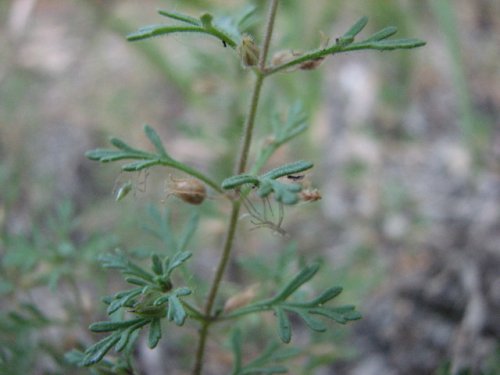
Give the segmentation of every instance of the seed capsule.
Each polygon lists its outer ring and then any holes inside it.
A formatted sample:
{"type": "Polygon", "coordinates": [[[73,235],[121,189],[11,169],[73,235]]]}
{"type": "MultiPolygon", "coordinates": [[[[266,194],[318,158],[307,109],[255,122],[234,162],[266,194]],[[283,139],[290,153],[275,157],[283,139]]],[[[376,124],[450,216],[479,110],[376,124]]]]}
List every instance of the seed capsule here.
{"type": "Polygon", "coordinates": [[[249,67],[257,65],[259,58],[260,52],[259,48],[254,41],[249,35],[244,35],[241,42],[237,48],[237,53],[239,54],[243,67],[249,67]]]}
{"type": "Polygon", "coordinates": [[[195,205],[199,205],[203,202],[207,195],[205,185],[200,181],[194,178],[176,178],[170,175],[170,181],[167,187],[168,192],[168,196],[173,195],[187,203],[195,205]]]}

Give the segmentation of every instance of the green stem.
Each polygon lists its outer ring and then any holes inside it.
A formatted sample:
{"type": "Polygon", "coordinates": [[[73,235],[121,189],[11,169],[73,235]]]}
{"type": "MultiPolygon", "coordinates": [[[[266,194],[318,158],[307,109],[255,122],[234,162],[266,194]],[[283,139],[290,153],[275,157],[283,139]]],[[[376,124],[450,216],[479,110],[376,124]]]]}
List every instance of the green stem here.
{"type": "Polygon", "coordinates": [[[210,179],[210,178],[199,171],[184,164],[176,161],[173,159],[163,159],[163,158],[159,160],[159,164],[177,169],[182,171],[204,182],[220,194],[224,194],[224,191],[220,188],[219,184],[210,179]]]}
{"type": "MultiPolygon", "coordinates": [[[[202,324],[199,333],[199,338],[194,367],[192,374],[197,375],[201,374],[206,343],[210,326],[214,321],[212,312],[221,281],[230,258],[234,238],[238,222],[239,213],[241,204],[239,200],[232,201],[232,209],[222,254],[210,289],[209,294],[204,311],[206,319],[202,324]]],[[[237,169],[237,173],[240,174],[244,172],[246,168],[253,132],[258,105],[263,81],[266,75],[262,74],[264,70],[272,34],[275,17],[279,0],[272,0],[270,6],[266,25],[265,34],[259,61],[259,70],[255,70],[257,75],[250,103],[249,112],[246,121],[237,169]]]]}
{"type": "Polygon", "coordinates": [[[237,318],[246,315],[257,312],[269,311],[273,308],[273,304],[271,300],[267,301],[263,301],[234,311],[225,315],[221,315],[218,319],[220,321],[228,320],[237,318]]]}
{"type": "Polygon", "coordinates": [[[245,171],[247,163],[249,151],[253,135],[253,131],[257,109],[259,99],[263,81],[265,77],[257,71],[257,75],[252,95],[250,107],[248,115],[245,126],[242,146],[240,156],[236,173],[241,175],[245,171]]]}
{"type": "Polygon", "coordinates": [[[340,52],[345,52],[370,49],[379,50],[407,49],[420,47],[426,44],[425,42],[417,39],[410,39],[406,40],[401,40],[400,44],[389,45],[381,46],[379,42],[375,41],[361,42],[348,44],[346,45],[339,43],[326,48],[323,48],[306,53],[294,59],[282,64],[266,69],[263,73],[268,76],[278,72],[295,66],[305,62],[323,59],[329,55],[333,55],[340,52]]]}
{"type": "Polygon", "coordinates": [[[253,136],[253,131],[261,89],[265,76],[263,73],[266,70],[265,66],[269,49],[278,4],[278,0],[274,0],[271,2],[267,21],[265,35],[258,64],[259,70],[255,70],[257,75],[251,100],[250,108],[245,125],[245,129],[243,138],[243,142],[238,165],[237,174],[241,174],[245,172],[249,151],[253,136]]]}

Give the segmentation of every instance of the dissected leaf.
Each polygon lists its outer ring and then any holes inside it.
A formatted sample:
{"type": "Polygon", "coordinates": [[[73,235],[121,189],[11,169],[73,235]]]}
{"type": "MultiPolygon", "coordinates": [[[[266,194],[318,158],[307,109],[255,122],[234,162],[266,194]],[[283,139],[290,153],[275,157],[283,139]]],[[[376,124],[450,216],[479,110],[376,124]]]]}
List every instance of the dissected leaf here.
{"type": "Polygon", "coordinates": [[[90,366],[100,361],[106,354],[120,339],[120,333],[116,333],[111,335],[96,343],[90,347],[85,351],[85,355],[80,365],[83,366],[90,366]]]}
{"type": "Polygon", "coordinates": [[[144,131],[148,138],[151,142],[155,148],[159,155],[163,156],[164,157],[169,158],[169,156],[166,151],[160,138],[156,132],[151,126],[147,125],[144,126],[144,131]]]}
{"type": "Polygon", "coordinates": [[[332,287],[326,290],[317,297],[312,300],[308,302],[298,303],[292,305],[296,306],[307,307],[311,307],[321,305],[333,299],[339,295],[342,292],[343,288],[341,287],[335,286],[337,287],[332,287]]]}
{"type": "Polygon", "coordinates": [[[168,275],[176,268],[180,266],[187,260],[192,256],[192,253],[187,251],[182,251],[177,253],[176,253],[170,261],[168,266],[165,271],[166,275],[168,275]]]}
{"type": "Polygon", "coordinates": [[[318,271],[320,266],[318,263],[316,263],[305,267],[289,282],[287,284],[275,297],[272,298],[273,302],[278,301],[283,301],[287,298],[292,294],[305,283],[311,279],[318,271]]]}
{"type": "Polygon", "coordinates": [[[169,320],[173,320],[176,324],[180,326],[183,325],[187,315],[184,309],[184,308],[178,298],[174,295],[172,295],[169,299],[169,303],[167,317],[169,320]]]}
{"type": "Polygon", "coordinates": [[[114,146],[121,150],[126,151],[135,152],[140,150],[135,149],[127,144],[122,140],[114,137],[110,139],[110,143],[114,146]]]}
{"type": "Polygon", "coordinates": [[[348,39],[352,38],[354,41],[354,37],[361,32],[366,25],[368,21],[368,17],[364,16],[365,17],[362,17],[353,25],[351,27],[342,37],[346,39],[348,39]]]}
{"type": "Polygon", "coordinates": [[[193,26],[177,26],[155,25],[151,25],[139,28],[138,31],[131,33],[127,36],[127,41],[137,41],[154,37],[166,35],[175,33],[184,32],[190,32],[205,33],[206,31],[203,27],[193,26]]]}
{"type": "Polygon", "coordinates": [[[201,26],[201,24],[200,20],[194,17],[174,11],[158,10],[159,14],[169,18],[184,22],[195,26],[201,26]]]}
{"type": "Polygon", "coordinates": [[[237,175],[227,178],[223,181],[221,185],[222,189],[226,190],[233,189],[245,184],[249,184],[258,185],[259,183],[259,179],[255,176],[254,176],[247,174],[240,174],[242,175],[237,175]]]}
{"type": "Polygon", "coordinates": [[[231,346],[234,358],[233,365],[232,374],[236,375],[239,374],[242,366],[242,337],[241,332],[239,329],[235,329],[232,334],[231,339],[231,346]]]}
{"type": "Polygon", "coordinates": [[[354,306],[347,306],[349,307],[337,308],[318,307],[310,309],[309,310],[310,313],[324,316],[341,324],[345,324],[349,321],[361,319],[361,314],[355,310],[354,306]]]}
{"type": "Polygon", "coordinates": [[[131,172],[132,171],[139,171],[143,169],[146,169],[153,166],[158,164],[159,160],[157,158],[153,158],[155,159],[137,161],[126,164],[121,167],[123,171],[131,172]]]}
{"type": "Polygon", "coordinates": [[[300,309],[295,309],[291,311],[293,311],[299,315],[309,328],[317,332],[324,332],[327,330],[327,326],[321,321],[311,316],[311,315],[304,311],[300,309]]]}
{"type": "Polygon", "coordinates": [[[381,50],[386,50],[405,49],[414,48],[422,46],[426,44],[426,42],[419,39],[409,38],[401,39],[382,40],[370,43],[370,48],[381,50]]]}
{"type": "Polygon", "coordinates": [[[292,333],[291,329],[291,325],[288,317],[286,313],[283,309],[279,307],[275,307],[274,309],[278,322],[278,333],[280,338],[282,342],[286,343],[290,343],[292,333]]]}
{"type": "Polygon", "coordinates": [[[296,162],[291,163],[275,168],[260,176],[260,179],[274,179],[285,176],[290,175],[296,174],[307,170],[313,168],[314,164],[310,162],[301,160],[296,162]]]}
{"type": "Polygon", "coordinates": [[[363,42],[379,41],[387,38],[397,33],[397,27],[393,26],[389,26],[375,33],[365,40],[363,42]]]}
{"type": "Polygon", "coordinates": [[[149,326],[148,343],[148,347],[151,349],[155,348],[160,340],[162,335],[161,330],[161,320],[159,319],[152,319],[149,326]]]}
{"type": "Polygon", "coordinates": [[[162,262],[157,254],[153,254],[151,258],[152,258],[152,271],[157,275],[162,275],[164,270],[163,271],[163,266],[162,262]]]}
{"type": "Polygon", "coordinates": [[[126,328],[133,325],[142,320],[142,318],[137,318],[137,319],[122,321],[104,321],[92,323],[89,327],[90,330],[94,332],[107,332],[114,331],[120,329],[126,328]]]}

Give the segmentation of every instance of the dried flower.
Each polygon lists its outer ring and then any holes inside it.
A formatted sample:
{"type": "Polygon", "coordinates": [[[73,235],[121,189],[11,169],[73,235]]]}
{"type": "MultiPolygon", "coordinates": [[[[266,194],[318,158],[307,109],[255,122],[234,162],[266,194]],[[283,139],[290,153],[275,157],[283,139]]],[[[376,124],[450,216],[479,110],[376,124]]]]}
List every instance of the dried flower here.
{"type": "Polygon", "coordinates": [[[257,65],[259,58],[260,52],[259,48],[255,43],[252,37],[246,35],[242,37],[241,42],[237,48],[237,52],[240,57],[243,67],[249,67],[257,65]]]}
{"type": "Polygon", "coordinates": [[[304,70],[312,70],[318,68],[321,64],[324,61],[325,57],[322,57],[318,58],[306,61],[300,64],[299,65],[299,69],[304,70]]]}
{"type": "Polygon", "coordinates": [[[306,202],[313,202],[322,199],[321,192],[317,189],[304,189],[299,193],[300,199],[306,202]]]}

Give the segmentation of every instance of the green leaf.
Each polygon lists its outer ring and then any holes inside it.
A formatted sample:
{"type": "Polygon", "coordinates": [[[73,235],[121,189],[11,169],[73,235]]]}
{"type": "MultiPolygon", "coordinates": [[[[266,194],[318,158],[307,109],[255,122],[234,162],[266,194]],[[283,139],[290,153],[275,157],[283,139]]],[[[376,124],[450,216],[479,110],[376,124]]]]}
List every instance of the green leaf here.
{"type": "Polygon", "coordinates": [[[242,365],[242,339],[241,330],[237,329],[235,329],[232,334],[231,337],[231,346],[234,358],[233,364],[232,375],[236,375],[240,374],[240,372],[242,365]]]}
{"type": "Polygon", "coordinates": [[[174,293],[177,296],[186,296],[192,294],[192,290],[186,287],[179,287],[181,288],[177,288],[174,293]]]}
{"type": "MultiPolygon", "coordinates": [[[[132,334],[137,327],[132,326],[128,328],[121,331],[120,340],[116,343],[115,348],[114,348],[116,352],[121,352],[127,345],[128,344],[132,334]]],[[[145,320],[141,319],[141,322],[145,320]]]]}
{"type": "Polygon", "coordinates": [[[167,295],[165,295],[161,296],[154,300],[153,305],[158,306],[159,306],[169,301],[171,295],[169,294],[167,295]]]}
{"type": "Polygon", "coordinates": [[[124,151],[135,152],[140,150],[135,149],[120,139],[114,137],[110,139],[110,143],[114,146],[124,151]]]}
{"type": "Polygon", "coordinates": [[[423,46],[427,43],[424,41],[419,39],[409,38],[404,39],[399,39],[383,40],[375,42],[370,43],[370,48],[380,50],[410,49],[423,46]]]}
{"type": "Polygon", "coordinates": [[[83,366],[90,366],[100,361],[106,354],[120,339],[120,335],[118,332],[114,334],[107,337],[88,348],[85,352],[85,355],[80,365],[83,366]]]}
{"type": "Polygon", "coordinates": [[[291,163],[275,168],[260,176],[260,179],[264,179],[268,178],[270,179],[274,179],[285,176],[299,173],[309,169],[313,167],[313,163],[306,161],[301,160],[296,162],[291,163]]]}
{"type": "Polygon", "coordinates": [[[313,264],[305,267],[275,296],[272,299],[273,302],[283,301],[287,298],[292,294],[305,283],[311,279],[317,272],[320,266],[317,262],[313,264]]]}
{"type": "Polygon", "coordinates": [[[274,309],[276,316],[278,320],[278,333],[280,338],[282,342],[287,343],[291,342],[291,334],[292,336],[291,325],[289,319],[287,315],[283,309],[279,307],[275,307],[274,309]]]}
{"type": "Polygon", "coordinates": [[[173,320],[178,326],[182,326],[187,316],[187,315],[181,303],[178,298],[174,295],[171,295],[169,299],[169,303],[167,317],[169,320],[173,320]]]}
{"type": "Polygon", "coordinates": [[[159,155],[163,157],[171,159],[170,158],[170,157],[167,153],[160,138],[156,132],[151,126],[145,124],[144,129],[145,133],[155,148],[159,155]]]}
{"type": "Polygon", "coordinates": [[[91,160],[103,162],[108,162],[132,158],[130,152],[122,151],[118,151],[111,149],[93,149],[95,150],[90,150],[85,153],[86,157],[91,160]]]}
{"type": "Polygon", "coordinates": [[[296,303],[290,305],[296,306],[307,307],[312,307],[316,306],[321,305],[333,299],[339,295],[342,291],[343,289],[344,288],[340,287],[335,286],[337,287],[332,287],[328,289],[319,295],[319,296],[312,300],[308,302],[296,303]]]}
{"type": "Polygon", "coordinates": [[[353,306],[346,306],[348,307],[337,308],[315,307],[317,308],[308,309],[310,313],[324,316],[341,324],[345,324],[349,321],[357,320],[361,319],[361,315],[359,312],[355,311],[353,306]]]}
{"type": "Polygon", "coordinates": [[[158,255],[157,254],[153,254],[152,257],[152,271],[157,275],[162,275],[163,273],[163,266],[161,261],[158,255]]]}
{"type": "Polygon", "coordinates": [[[348,39],[352,38],[354,41],[354,37],[361,32],[364,27],[365,27],[368,21],[368,17],[365,16],[361,18],[341,37],[347,39],[348,39]]]}
{"type": "Polygon", "coordinates": [[[137,161],[126,164],[121,167],[123,171],[127,171],[128,172],[133,171],[137,171],[151,167],[155,165],[159,164],[159,160],[156,158],[152,160],[145,160],[137,161]]]}
{"type": "Polygon", "coordinates": [[[176,268],[180,266],[187,260],[192,256],[192,253],[187,251],[182,251],[177,253],[176,253],[171,260],[165,272],[166,275],[170,275],[171,272],[176,268]]]}
{"type": "Polygon", "coordinates": [[[140,28],[137,32],[132,33],[127,36],[127,40],[132,41],[136,41],[169,34],[181,32],[193,32],[209,34],[217,38],[235,49],[237,44],[235,40],[241,35],[236,26],[234,20],[227,17],[215,20],[213,16],[207,13],[201,16],[199,20],[189,16],[175,12],[160,11],[160,14],[173,19],[186,23],[187,25],[176,26],[160,25],[151,25],[140,28]]]}
{"type": "Polygon", "coordinates": [[[191,26],[177,26],[155,25],[151,25],[140,28],[137,32],[132,33],[127,36],[127,41],[137,41],[154,37],[166,35],[181,32],[193,32],[204,33],[206,32],[203,27],[191,26]]]}
{"type": "Polygon", "coordinates": [[[201,26],[201,22],[196,18],[178,12],[162,10],[158,10],[158,13],[163,16],[183,22],[196,26],[201,26]]]}
{"type": "Polygon", "coordinates": [[[317,332],[324,332],[328,329],[327,328],[325,324],[319,320],[312,317],[306,312],[300,309],[294,309],[291,311],[293,311],[299,315],[304,321],[309,328],[317,332]]]}
{"type": "Polygon", "coordinates": [[[142,320],[142,318],[137,318],[137,319],[122,321],[104,321],[92,323],[89,327],[90,330],[94,332],[108,332],[126,328],[133,325],[142,320]]]}
{"type": "Polygon", "coordinates": [[[151,284],[143,279],[134,277],[126,277],[125,280],[127,282],[134,285],[143,286],[149,285],[151,284]]]}
{"type": "Polygon", "coordinates": [[[154,283],[154,279],[153,275],[143,269],[127,259],[121,252],[118,252],[114,254],[107,254],[103,255],[99,258],[104,268],[113,269],[118,269],[123,273],[127,275],[134,276],[141,278],[151,283],[154,283]]]}
{"type": "Polygon", "coordinates": [[[148,347],[151,349],[155,348],[160,340],[162,335],[161,328],[161,320],[157,318],[151,320],[149,327],[148,342],[148,347]]]}
{"type": "Polygon", "coordinates": [[[379,41],[385,39],[397,33],[397,27],[393,26],[389,26],[375,33],[365,40],[364,39],[363,43],[366,42],[379,41]]]}
{"type": "Polygon", "coordinates": [[[111,297],[115,299],[110,302],[106,312],[110,315],[115,312],[121,307],[128,306],[133,299],[141,294],[143,288],[135,288],[124,292],[118,293],[113,297],[111,297]]]}
{"type": "Polygon", "coordinates": [[[242,175],[237,175],[227,178],[222,182],[221,187],[225,190],[234,189],[240,186],[245,184],[249,184],[258,185],[259,183],[259,179],[255,176],[247,174],[240,174],[242,175]]]}

